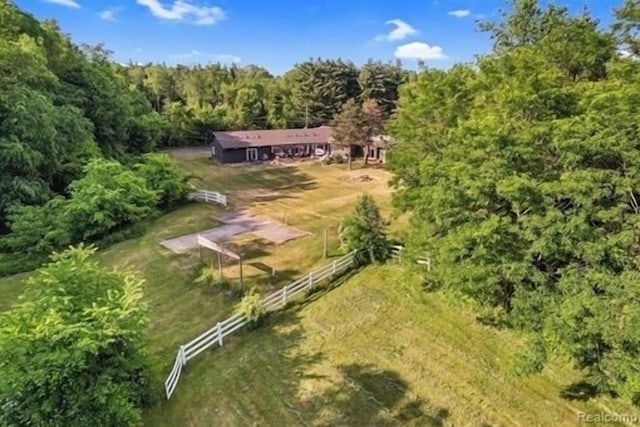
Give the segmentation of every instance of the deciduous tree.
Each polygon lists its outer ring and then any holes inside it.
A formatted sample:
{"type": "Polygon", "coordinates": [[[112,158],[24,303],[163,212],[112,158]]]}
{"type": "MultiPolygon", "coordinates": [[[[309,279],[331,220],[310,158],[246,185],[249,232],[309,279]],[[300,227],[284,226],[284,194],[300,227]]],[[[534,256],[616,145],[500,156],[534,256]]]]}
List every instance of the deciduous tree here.
{"type": "Polygon", "coordinates": [[[146,309],[142,301],[141,281],[129,273],[113,271],[100,266],[91,258],[96,249],[79,246],[53,256],[50,263],[28,280],[24,293],[12,310],[0,315],[0,425],[63,425],[67,426],[108,425],[139,425],[142,420],[141,407],[149,403],[150,393],[148,363],[143,344],[143,334],[147,319],[146,309]]]}

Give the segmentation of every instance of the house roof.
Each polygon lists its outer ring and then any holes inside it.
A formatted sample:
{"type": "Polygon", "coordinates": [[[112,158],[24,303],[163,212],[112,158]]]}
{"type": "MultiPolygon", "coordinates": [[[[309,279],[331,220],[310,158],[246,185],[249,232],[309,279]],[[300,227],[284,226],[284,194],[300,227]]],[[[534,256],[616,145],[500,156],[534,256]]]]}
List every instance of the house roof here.
{"type": "Polygon", "coordinates": [[[296,129],[257,130],[245,131],[225,131],[213,132],[214,137],[223,149],[233,149],[249,147],[258,147],[303,144],[318,144],[329,143],[331,136],[332,128],[328,126],[321,126],[316,128],[296,129]]]}

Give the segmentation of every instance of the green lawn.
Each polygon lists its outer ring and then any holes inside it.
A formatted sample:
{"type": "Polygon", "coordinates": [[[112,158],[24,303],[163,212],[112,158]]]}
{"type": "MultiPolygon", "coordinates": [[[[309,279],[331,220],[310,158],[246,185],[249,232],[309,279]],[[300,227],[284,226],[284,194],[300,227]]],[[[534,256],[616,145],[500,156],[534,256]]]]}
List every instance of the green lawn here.
{"type": "MultiPolygon", "coordinates": [[[[347,283],[310,302],[269,319],[267,327],[229,338],[224,348],[206,352],[189,363],[171,402],[162,401],[145,413],[148,426],[271,425],[338,425],[361,426],[399,424],[428,425],[576,425],[575,411],[629,413],[626,404],[602,398],[586,402],[561,399],[562,388],[578,378],[566,365],[558,362],[539,375],[522,380],[510,371],[520,344],[518,336],[479,325],[471,311],[446,304],[441,294],[416,291],[411,284],[404,284],[396,267],[372,267],[350,278],[347,283]]],[[[322,258],[324,229],[329,228],[331,256],[338,254],[337,227],[362,192],[372,193],[386,214],[390,213],[390,191],[387,186],[388,174],[380,169],[357,169],[349,173],[344,165],[304,164],[286,167],[218,167],[202,156],[177,156],[181,168],[200,177],[194,186],[227,193],[233,206],[280,220],[312,233],[307,237],[276,246],[249,234],[234,239],[233,246],[246,257],[245,278],[265,293],[327,261],[322,258]],[[274,278],[250,264],[276,267],[274,278]],[[353,182],[350,177],[366,174],[374,179],[368,182],[353,182]]],[[[213,215],[223,208],[193,203],[155,220],[145,235],[110,247],[97,255],[107,265],[128,267],[145,278],[145,297],[150,309],[149,345],[159,392],[179,346],[228,316],[238,297],[211,291],[192,283],[200,261],[198,252],[176,256],[157,244],[162,240],[216,226],[213,215]]],[[[19,292],[21,282],[28,274],[0,279],[0,310],[8,308],[19,292]]],[[[233,278],[239,276],[236,266],[228,265],[224,274],[233,278]]],[[[394,232],[401,230],[406,218],[399,219],[392,226],[394,232]]]]}
{"type": "Polygon", "coordinates": [[[464,308],[452,310],[439,293],[427,294],[397,280],[400,273],[397,266],[368,268],[314,301],[292,308],[270,319],[267,327],[230,338],[224,348],[211,351],[189,364],[172,400],[148,412],[147,421],[149,426],[204,425],[238,426],[251,425],[334,425],[357,426],[390,425],[500,425],[545,426],[576,425],[578,411],[592,413],[609,412],[628,413],[632,410],[623,403],[601,398],[588,402],[567,400],[560,397],[562,387],[577,379],[576,373],[560,363],[552,364],[543,374],[520,379],[511,372],[521,342],[515,334],[481,326],[476,322],[474,314],[464,308]]]}

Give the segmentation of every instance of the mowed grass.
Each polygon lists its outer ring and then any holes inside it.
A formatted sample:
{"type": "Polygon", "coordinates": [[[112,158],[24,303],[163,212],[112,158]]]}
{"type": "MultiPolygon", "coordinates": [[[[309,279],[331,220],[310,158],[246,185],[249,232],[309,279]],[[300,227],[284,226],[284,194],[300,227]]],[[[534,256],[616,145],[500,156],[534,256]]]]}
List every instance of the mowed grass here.
{"type": "MultiPolygon", "coordinates": [[[[364,190],[374,193],[385,210],[389,210],[390,191],[387,187],[387,173],[374,169],[352,173],[376,175],[376,179],[368,183],[343,183],[349,176],[345,166],[321,166],[312,164],[284,167],[263,166],[234,168],[215,166],[203,155],[178,156],[177,160],[185,172],[200,177],[193,180],[196,187],[219,191],[230,196],[231,205],[228,209],[245,208],[255,213],[270,216],[311,233],[303,238],[277,246],[252,234],[242,235],[227,244],[244,256],[245,289],[254,286],[266,293],[304,274],[311,269],[328,262],[323,256],[324,228],[329,227],[329,257],[338,255],[337,225],[344,215],[348,214],[359,195],[364,190]],[[332,195],[338,198],[333,202],[328,202],[332,195]],[[286,218],[277,218],[284,213],[288,214],[286,218]],[[277,274],[271,275],[274,267],[277,274]]],[[[108,266],[128,268],[145,280],[144,289],[145,300],[150,309],[150,323],[148,331],[149,348],[153,358],[158,388],[168,373],[179,345],[185,343],[230,315],[238,299],[237,293],[219,292],[193,283],[202,264],[198,250],[178,256],[158,244],[163,240],[208,229],[220,224],[214,217],[225,208],[193,203],[167,214],[152,222],[144,236],[122,242],[98,253],[97,258],[108,266]]],[[[30,272],[0,279],[0,310],[7,310],[17,299],[30,272]]],[[[236,264],[226,259],[225,275],[237,283],[240,274],[236,264]]],[[[209,263],[213,258],[212,253],[205,251],[205,262],[209,263]]]]}
{"type": "MultiPolygon", "coordinates": [[[[278,246],[250,233],[237,236],[227,243],[228,247],[242,254],[245,261],[244,275],[248,283],[278,287],[287,281],[304,274],[312,268],[324,263],[323,255],[325,231],[327,235],[329,257],[339,254],[338,228],[342,220],[352,211],[358,197],[364,193],[369,193],[375,198],[385,216],[391,215],[391,189],[387,186],[390,175],[381,168],[362,168],[361,164],[356,165],[354,170],[348,171],[346,165],[323,165],[312,162],[283,167],[264,166],[216,167],[205,157],[180,157],[176,159],[184,170],[193,171],[199,177],[191,182],[198,188],[212,190],[228,194],[231,207],[245,209],[253,214],[265,216],[311,234],[278,246]],[[363,175],[368,175],[372,181],[362,182],[350,180],[363,175]],[[273,278],[264,273],[273,268],[277,271],[273,278]]],[[[237,280],[240,275],[236,264],[229,263],[225,271],[226,275],[237,280]]],[[[398,233],[406,219],[400,217],[391,228],[392,233],[398,233]]],[[[212,253],[206,253],[207,262],[214,262],[212,253]]]]}
{"type": "MultiPolygon", "coordinates": [[[[470,311],[446,304],[442,295],[425,293],[402,281],[398,267],[372,267],[351,277],[344,285],[268,319],[267,326],[228,338],[223,348],[210,350],[189,363],[170,402],[162,399],[144,414],[148,426],[340,425],[359,426],[382,425],[576,425],[576,411],[630,413],[631,409],[622,402],[601,398],[586,402],[561,399],[560,390],[578,377],[565,363],[554,363],[541,375],[525,379],[516,377],[511,370],[521,344],[518,336],[479,325],[470,311]]],[[[285,167],[258,166],[218,167],[201,155],[182,155],[175,157],[184,170],[197,176],[194,186],[228,193],[233,209],[238,208],[283,221],[312,234],[278,246],[246,233],[227,244],[244,255],[246,285],[268,292],[328,261],[323,258],[323,232],[328,229],[330,257],[338,255],[337,226],[353,207],[360,193],[372,193],[386,215],[391,213],[387,172],[374,168],[347,170],[345,165],[326,166],[308,163],[285,167]],[[374,179],[368,182],[351,181],[350,177],[367,174],[374,179]],[[275,277],[265,271],[276,268],[275,277]]],[[[190,204],[153,222],[145,236],[117,244],[97,255],[105,265],[130,268],[145,279],[144,293],[151,312],[148,339],[158,391],[168,373],[179,347],[230,314],[239,297],[193,284],[201,261],[197,251],[178,256],[160,246],[159,241],[217,226],[214,216],[224,209],[202,204],[190,204]]],[[[7,309],[19,292],[24,275],[0,279],[0,310],[7,309]]],[[[224,274],[238,281],[237,265],[227,262],[224,274]]],[[[401,231],[407,218],[399,218],[390,227],[395,234],[401,231]]],[[[213,257],[205,251],[206,263],[213,257]]]]}
{"type": "Polygon", "coordinates": [[[269,318],[265,327],[229,338],[224,347],[207,353],[188,365],[173,398],[147,413],[147,424],[155,426],[237,426],[260,425],[278,426],[311,425],[372,426],[384,425],[576,426],[578,413],[632,413],[633,409],[622,402],[604,398],[588,401],[568,400],[561,397],[562,388],[578,379],[577,374],[562,363],[553,363],[541,374],[526,378],[515,376],[513,368],[522,345],[520,337],[512,333],[481,326],[471,311],[459,307],[453,310],[439,293],[426,294],[415,286],[398,282],[401,273],[398,266],[367,267],[343,284],[310,301],[292,307],[269,318]]]}

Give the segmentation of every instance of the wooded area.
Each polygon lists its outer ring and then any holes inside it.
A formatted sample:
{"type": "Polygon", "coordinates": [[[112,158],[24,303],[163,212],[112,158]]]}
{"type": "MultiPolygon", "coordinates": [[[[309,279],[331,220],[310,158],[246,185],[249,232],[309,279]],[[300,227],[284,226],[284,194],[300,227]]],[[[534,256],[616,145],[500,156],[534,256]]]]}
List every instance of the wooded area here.
{"type": "Polygon", "coordinates": [[[639,205],[640,189],[640,62],[635,54],[640,26],[640,2],[628,0],[617,12],[613,29],[602,29],[587,11],[572,17],[563,6],[540,7],[536,0],[512,0],[512,7],[498,23],[481,26],[494,40],[494,51],[471,65],[458,65],[447,71],[431,70],[419,74],[418,79],[402,88],[396,119],[390,125],[398,144],[387,157],[397,186],[396,207],[413,212],[406,250],[416,256],[428,252],[434,265],[426,280],[432,288],[443,287],[476,300],[492,323],[524,330],[534,337],[521,367],[523,373],[540,371],[553,353],[568,356],[585,375],[583,390],[622,396],[640,405],[640,271],[639,205]]]}

